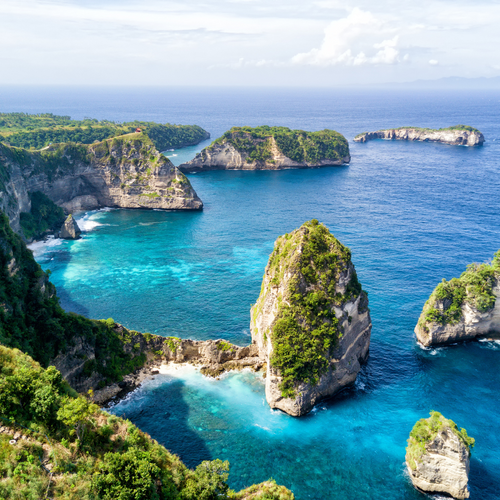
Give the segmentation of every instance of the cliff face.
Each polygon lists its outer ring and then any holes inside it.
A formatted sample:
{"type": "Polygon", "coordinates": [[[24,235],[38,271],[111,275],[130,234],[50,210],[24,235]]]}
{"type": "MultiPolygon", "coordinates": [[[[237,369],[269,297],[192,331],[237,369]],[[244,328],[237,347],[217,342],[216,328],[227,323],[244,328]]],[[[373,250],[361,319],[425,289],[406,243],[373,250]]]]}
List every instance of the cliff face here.
{"type": "Polygon", "coordinates": [[[468,437],[467,433],[463,428],[460,432],[455,423],[446,419],[437,412],[431,412],[431,418],[423,419],[416,424],[410,435],[406,456],[406,464],[412,483],[417,489],[430,493],[446,493],[457,499],[464,499],[469,498],[468,483],[470,456],[470,450],[474,445],[474,439],[468,437]]]}
{"type": "Polygon", "coordinates": [[[441,345],[463,341],[485,336],[500,337],[500,285],[499,281],[500,267],[499,253],[497,253],[491,264],[471,264],[461,277],[440,283],[433,292],[424,307],[415,329],[418,341],[425,346],[441,345]]]}
{"type": "Polygon", "coordinates": [[[349,163],[350,159],[348,143],[342,135],[330,130],[326,130],[319,132],[308,132],[293,130],[282,127],[258,127],[253,129],[249,127],[234,127],[201,152],[192,160],[179,166],[180,170],[188,172],[223,169],[234,170],[279,170],[289,168],[310,168],[337,165],[349,163]]]}
{"type": "Polygon", "coordinates": [[[266,387],[266,398],[271,408],[278,408],[293,416],[298,416],[308,413],[319,400],[333,395],[354,382],[362,364],[367,358],[369,349],[371,325],[367,296],[358,281],[349,250],[334,238],[324,226],[313,220],[287,235],[278,238],[266,269],[259,298],[251,311],[251,329],[253,342],[257,344],[260,356],[267,364],[266,387]]]}
{"type": "Polygon", "coordinates": [[[452,145],[473,146],[482,145],[485,139],[482,133],[476,130],[456,130],[452,129],[434,130],[414,128],[401,128],[399,129],[390,129],[364,133],[359,135],[354,138],[354,142],[365,142],[376,139],[436,142],[452,145]]]}
{"type": "Polygon", "coordinates": [[[177,209],[201,209],[203,205],[185,176],[165,157],[158,152],[149,138],[143,134],[132,134],[89,145],[60,144],[51,146],[42,151],[30,152],[0,144],[1,199],[0,207],[8,216],[14,230],[20,231],[19,219],[21,212],[30,212],[29,192],[39,191],[46,195],[58,205],[69,211],[94,209],[103,207],[177,209]]]}

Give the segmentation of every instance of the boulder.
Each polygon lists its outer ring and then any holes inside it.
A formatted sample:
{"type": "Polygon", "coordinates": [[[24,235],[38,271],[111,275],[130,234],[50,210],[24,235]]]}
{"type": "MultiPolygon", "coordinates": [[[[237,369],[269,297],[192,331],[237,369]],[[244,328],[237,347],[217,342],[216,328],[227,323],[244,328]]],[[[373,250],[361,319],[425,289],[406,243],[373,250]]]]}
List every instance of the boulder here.
{"type": "Polygon", "coordinates": [[[332,396],[347,386],[354,383],[363,363],[368,357],[371,328],[371,322],[367,295],[362,289],[351,261],[351,252],[334,237],[324,225],[313,219],[296,230],[277,239],[274,250],[267,265],[259,298],[251,310],[251,326],[252,340],[258,346],[260,359],[267,365],[266,382],[266,398],[271,408],[278,408],[293,416],[300,416],[308,413],[319,400],[332,396]]]}
{"type": "Polygon", "coordinates": [[[80,238],[81,231],[76,221],[70,213],[64,223],[61,229],[60,234],[60,238],[65,239],[72,239],[72,240],[80,238]]]}
{"type": "Polygon", "coordinates": [[[406,451],[406,464],[411,481],[416,488],[427,493],[445,493],[457,499],[464,499],[469,498],[468,481],[470,456],[475,440],[469,437],[465,429],[458,430],[457,425],[452,421],[445,418],[438,412],[431,412],[430,418],[418,420],[411,432],[406,451]]]}

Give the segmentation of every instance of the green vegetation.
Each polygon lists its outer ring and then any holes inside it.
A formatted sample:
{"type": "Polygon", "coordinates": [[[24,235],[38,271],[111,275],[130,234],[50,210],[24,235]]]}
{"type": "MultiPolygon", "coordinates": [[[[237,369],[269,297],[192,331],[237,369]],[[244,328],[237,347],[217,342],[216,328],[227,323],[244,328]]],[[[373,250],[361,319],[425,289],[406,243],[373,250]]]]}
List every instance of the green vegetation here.
{"type": "Polygon", "coordinates": [[[164,341],[164,342],[168,347],[172,353],[175,353],[181,342],[181,338],[170,336],[172,337],[166,337],[164,341]]]}
{"type": "Polygon", "coordinates": [[[10,145],[27,149],[40,149],[52,143],[65,143],[69,142],[89,144],[118,136],[135,132],[138,127],[148,135],[159,151],[196,144],[208,138],[209,134],[199,126],[178,125],[136,121],[119,124],[111,121],[86,118],[80,121],[72,119],[68,116],[57,116],[49,113],[34,115],[22,113],[0,113],[0,140],[10,145]]]}
{"type": "Polygon", "coordinates": [[[37,239],[41,237],[48,231],[52,231],[59,230],[64,222],[65,218],[64,211],[54,203],[47,196],[37,191],[30,194],[31,206],[31,210],[28,214],[24,212],[20,214],[20,219],[21,227],[26,238],[29,239],[33,238],[37,239]]]}
{"type": "Polygon", "coordinates": [[[416,464],[422,460],[422,456],[426,453],[426,445],[432,442],[437,436],[439,432],[446,428],[450,428],[451,430],[467,448],[470,453],[475,444],[474,438],[469,437],[465,429],[458,430],[457,426],[452,420],[446,419],[441,413],[431,410],[429,418],[419,420],[412,429],[406,450],[406,459],[411,469],[416,470],[416,464]]]}
{"type": "MultiPolygon", "coordinates": [[[[320,378],[329,368],[330,352],[337,346],[338,340],[342,335],[342,330],[333,308],[358,297],[363,291],[353,268],[351,279],[344,296],[336,292],[336,284],[341,273],[346,271],[351,264],[351,252],[334,237],[324,225],[313,219],[294,232],[284,235],[277,240],[266,271],[271,277],[271,285],[279,285],[282,281],[285,273],[292,273],[293,277],[289,282],[288,289],[283,294],[270,336],[273,344],[273,352],[270,362],[273,367],[279,370],[282,380],[280,388],[284,397],[295,397],[297,383],[304,382],[314,385],[318,383],[320,378]],[[300,246],[301,252],[297,251],[300,246]]],[[[252,311],[253,318],[259,314],[265,299],[262,293],[252,311]]]]}
{"type": "Polygon", "coordinates": [[[426,323],[457,324],[462,318],[462,307],[465,302],[481,312],[485,312],[494,307],[496,298],[492,291],[500,272],[500,250],[495,254],[491,264],[470,264],[460,278],[453,278],[449,281],[443,279],[433,292],[423,308],[419,321],[420,327],[427,328],[426,323]]]}
{"type": "Polygon", "coordinates": [[[349,155],[349,148],[347,140],[340,134],[332,130],[325,130],[317,132],[308,132],[300,130],[294,130],[284,127],[259,126],[254,128],[248,127],[233,127],[210,145],[207,149],[212,149],[215,145],[224,144],[232,144],[237,150],[248,154],[247,162],[258,161],[269,161],[272,157],[273,137],[280,151],[289,158],[297,162],[317,163],[322,160],[339,160],[349,155]]]}
{"type": "Polygon", "coordinates": [[[233,348],[232,344],[231,344],[228,342],[224,341],[220,341],[217,345],[217,349],[224,352],[232,350],[233,348]]]}
{"type": "Polygon", "coordinates": [[[237,493],[230,493],[229,498],[232,500],[294,500],[294,495],[288,489],[283,486],[277,485],[274,480],[270,480],[258,485],[254,485],[237,493]]]}
{"type": "Polygon", "coordinates": [[[20,431],[31,440],[19,440],[14,444],[8,443],[12,436],[0,434],[0,500],[37,500],[42,498],[82,500],[223,500],[227,499],[294,500],[291,492],[270,482],[252,488],[256,496],[246,496],[229,490],[227,483],[229,463],[218,460],[202,462],[195,470],[188,469],[179,459],[128,421],[102,411],[83,396],[78,396],[62,378],[60,373],[52,367],[44,369],[29,356],[17,350],[0,346],[0,410],[1,424],[20,431]]]}

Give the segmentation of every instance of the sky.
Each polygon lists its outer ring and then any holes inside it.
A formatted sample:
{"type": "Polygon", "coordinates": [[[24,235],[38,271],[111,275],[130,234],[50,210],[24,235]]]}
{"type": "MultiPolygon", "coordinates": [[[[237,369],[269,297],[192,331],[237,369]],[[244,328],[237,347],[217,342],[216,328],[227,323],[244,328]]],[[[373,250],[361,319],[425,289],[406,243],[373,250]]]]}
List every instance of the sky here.
{"type": "Polygon", "coordinates": [[[0,0],[0,84],[156,85],[231,86],[354,86],[450,77],[500,77],[500,0],[422,0],[409,2],[404,0],[316,0],[186,0],[182,2],[160,0],[0,0]]]}

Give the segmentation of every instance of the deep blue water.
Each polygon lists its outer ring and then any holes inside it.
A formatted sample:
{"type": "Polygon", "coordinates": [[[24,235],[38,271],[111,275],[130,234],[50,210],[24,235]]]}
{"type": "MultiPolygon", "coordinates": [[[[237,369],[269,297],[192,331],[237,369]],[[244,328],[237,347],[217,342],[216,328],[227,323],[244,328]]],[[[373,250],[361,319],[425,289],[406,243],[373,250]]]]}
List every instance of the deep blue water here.
{"type": "MultiPolygon", "coordinates": [[[[414,423],[433,409],[454,420],[476,438],[470,475],[471,499],[500,498],[500,401],[499,344],[486,341],[423,351],[416,343],[413,331],[424,302],[440,279],[458,276],[469,262],[489,260],[500,247],[500,93],[367,92],[312,90],[145,90],[5,89],[0,95],[1,111],[52,112],[80,118],[84,116],[122,120],[140,119],[200,124],[216,137],[233,125],[277,124],[309,130],[335,128],[350,140],[361,131],[404,125],[439,127],[465,122],[482,130],[487,141],[483,148],[466,148],[432,144],[377,141],[351,145],[352,162],[349,166],[276,172],[215,172],[191,175],[190,180],[205,204],[203,213],[151,212],[116,210],[82,214],[82,224],[90,230],[77,242],[54,242],[37,249],[37,258],[45,269],[50,269],[65,308],[97,318],[110,317],[137,330],[197,339],[224,338],[241,345],[249,342],[249,308],[258,296],[264,268],[276,237],[315,217],[325,223],[339,240],[350,247],[360,280],[369,294],[373,326],[370,357],[354,388],[319,406],[310,415],[297,420],[267,407],[261,377],[245,372],[226,375],[220,381],[208,380],[191,368],[178,369],[158,376],[111,411],[126,416],[194,467],[200,460],[218,458],[231,461],[230,485],[238,489],[271,476],[294,491],[297,499],[417,499],[423,496],[414,490],[404,472],[405,442],[414,423]]],[[[197,148],[174,152],[176,162],[193,156],[197,148]]]]}

